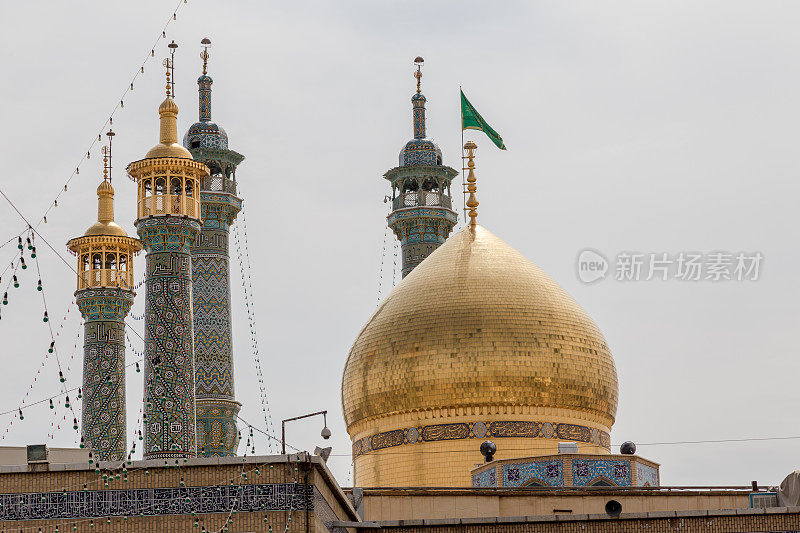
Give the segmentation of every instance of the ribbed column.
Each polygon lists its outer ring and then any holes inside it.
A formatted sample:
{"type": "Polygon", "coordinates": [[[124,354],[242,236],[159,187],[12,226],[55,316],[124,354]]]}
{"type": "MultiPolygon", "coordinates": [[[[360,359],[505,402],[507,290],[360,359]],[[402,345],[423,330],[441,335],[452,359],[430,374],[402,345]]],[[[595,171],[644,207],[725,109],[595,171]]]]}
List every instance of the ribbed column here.
{"type": "Polygon", "coordinates": [[[76,291],[76,301],[84,320],[84,346],[82,424],[82,434],[86,447],[92,450],[97,461],[123,461],[126,456],[126,419],[124,319],[131,307],[134,297],[134,292],[116,288],[97,288],[76,291]]]}
{"type": "Polygon", "coordinates": [[[196,389],[198,454],[204,456],[231,456],[236,454],[238,443],[237,417],[241,404],[234,399],[234,387],[230,293],[229,248],[229,227],[240,208],[240,200],[231,194],[202,192],[203,227],[198,245],[193,248],[193,300],[195,327],[196,389]]]}
{"type": "Polygon", "coordinates": [[[151,217],[137,221],[137,230],[146,251],[145,366],[145,382],[144,459],[196,456],[194,376],[195,366],[193,343],[192,298],[192,261],[190,247],[198,237],[200,224],[194,219],[171,217],[151,217]]]}

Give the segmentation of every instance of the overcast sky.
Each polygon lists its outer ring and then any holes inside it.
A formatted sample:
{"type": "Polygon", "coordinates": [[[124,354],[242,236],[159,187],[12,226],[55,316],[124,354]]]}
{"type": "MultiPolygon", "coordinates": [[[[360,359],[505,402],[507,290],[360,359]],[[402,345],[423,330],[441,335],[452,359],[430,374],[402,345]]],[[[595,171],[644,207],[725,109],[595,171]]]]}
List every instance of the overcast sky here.
{"type": "MultiPolygon", "coordinates": [[[[412,60],[418,54],[425,58],[423,89],[428,99],[428,132],[443,149],[445,163],[458,169],[460,152],[458,85],[505,140],[509,151],[499,152],[481,133],[467,135],[479,144],[477,161],[479,221],[549,273],[588,311],[608,339],[619,373],[620,402],[611,442],[636,441],[641,455],[661,463],[663,485],[777,483],[797,466],[797,440],[712,444],[644,445],[679,441],[799,436],[797,327],[800,316],[798,231],[800,88],[800,5],[795,2],[595,2],[371,2],[288,2],[188,0],[166,33],[179,43],[176,72],[180,135],[196,118],[200,38],[212,38],[213,118],[229,132],[231,148],[246,155],[237,175],[245,204],[261,352],[268,395],[278,433],[280,419],[327,408],[335,455],[329,462],[341,484],[350,484],[349,440],[341,415],[340,379],[350,345],[377,303],[385,231],[387,183],[381,178],[411,135],[412,60]],[[613,259],[619,252],[762,252],[764,259],[758,282],[603,281],[587,286],[576,277],[576,256],[588,246],[613,259]]],[[[126,88],[174,7],[175,1],[75,1],[69,2],[1,2],[0,11],[3,179],[2,188],[27,218],[38,220],[69,176],[126,88]]],[[[45,360],[49,340],[34,268],[18,272],[22,287],[10,290],[0,326],[3,372],[0,411],[15,409],[29,390],[28,403],[56,394],[60,386],[53,356],[45,360]]],[[[163,98],[163,40],[114,119],[117,221],[132,235],[136,191],[123,169],[157,142],[157,106],[163,98]]],[[[74,274],[39,241],[40,264],[52,325],[59,331],[58,350],[70,386],[80,386],[82,349],[74,347],[79,321],[73,302],[74,274]]],[[[40,231],[69,262],[64,242],[83,233],[96,217],[95,189],[102,174],[97,146],[40,231]]],[[[233,267],[236,393],[245,419],[264,428],[238,269],[233,267]]],[[[23,423],[3,414],[0,444],[17,445],[47,441],[51,446],[74,446],[76,434],[55,410],[63,428],[48,440],[53,415],[45,404],[28,410],[23,423]]],[[[289,426],[289,443],[311,450],[320,443],[321,422],[310,420],[289,426]]],[[[140,409],[143,374],[128,373],[129,440],[140,409]]],[[[0,203],[0,243],[24,227],[8,204],[0,203]]],[[[384,297],[391,286],[392,239],[383,266],[384,297]]],[[[14,244],[0,249],[0,266],[12,260],[14,244]]],[[[132,312],[143,311],[143,289],[132,312]]],[[[143,256],[136,261],[137,279],[143,274],[143,256]]],[[[267,453],[266,440],[258,439],[257,452],[267,453]]]]}

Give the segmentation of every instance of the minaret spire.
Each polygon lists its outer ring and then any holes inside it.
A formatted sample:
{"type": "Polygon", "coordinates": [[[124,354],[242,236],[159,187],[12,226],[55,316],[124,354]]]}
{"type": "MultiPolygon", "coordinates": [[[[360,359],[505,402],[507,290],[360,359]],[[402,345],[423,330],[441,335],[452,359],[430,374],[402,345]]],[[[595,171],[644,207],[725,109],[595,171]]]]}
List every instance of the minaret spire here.
{"type": "Polygon", "coordinates": [[[169,146],[177,143],[177,116],[179,109],[172,97],[173,88],[171,80],[171,73],[174,63],[170,58],[166,58],[163,63],[166,69],[166,98],[159,107],[160,123],[159,137],[160,143],[169,146]]]}
{"type": "Polygon", "coordinates": [[[446,240],[456,223],[457,215],[452,209],[451,182],[458,172],[442,163],[442,152],[434,142],[426,138],[425,109],[426,99],[421,90],[423,58],[418,56],[414,59],[416,84],[416,91],[411,98],[413,117],[413,138],[404,145],[399,155],[399,165],[385,173],[383,177],[391,183],[392,190],[390,211],[386,222],[402,245],[402,276],[404,277],[446,240]]]}
{"type": "Polygon", "coordinates": [[[236,196],[236,168],[245,157],[228,148],[228,137],[223,128],[211,121],[211,88],[213,81],[208,72],[210,39],[204,37],[200,57],[203,62],[202,74],[197,80],[199,91],[199,121],[189,127],[183,142],[197,161],[202,161],[209,167],[212,177],[200,180],[202,223],[200,237],[191,248],[193,289],[192,302],[194,317],[196,427],[198,454],[205,457],[237,455],[238,441],[237,416],[242,405],[235,399],[230,286],[229,232],[242,205],[242,200],[236,196]]]}
{"type": "Polygon", "coordinates": [[[212,41],[208,38],[203,38],[201,42],[203,49],[200,56],[203,61],[203,67],[202,74],[197,81],[199,89],[199,120],[202,122],[211,122],[211,93],[213,81],[211,77],[207,75],[207,70],[209,55],[208,49],[212,41]]]}
{"type": "Polygon", "coordinates": [[[108,145],[102,147],[103,159],[103,181],[97,191],[98,197],[98,221],[107,224],[114,221],[114,207],[113,203],[114,195],[114,191],[111,185],[111,171],[112,167],[111,156],[111,151],[112,139],[115,134],[113,130],[109,130],[106,135],[108,136],[108,145]]]}

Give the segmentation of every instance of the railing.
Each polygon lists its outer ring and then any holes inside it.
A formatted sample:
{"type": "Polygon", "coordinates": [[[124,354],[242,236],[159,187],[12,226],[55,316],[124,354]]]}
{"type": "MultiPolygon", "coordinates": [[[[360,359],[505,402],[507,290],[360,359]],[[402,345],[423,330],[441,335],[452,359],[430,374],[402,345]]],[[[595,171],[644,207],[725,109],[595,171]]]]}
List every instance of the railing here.
{"type": "Polygon", "coordinates": [[[167,214],[176,215],[181,215],[185,214],[191,217],[198,217],[200,213],[200,199],[192,196],[167,194],[153,194],[140,199],[138,202],[138,218],[167,214]]]}
{"type": "Polygon", "coordinates": [[[222,176],[209,176],[201,180],[201,188],[203,191],[220,192],[236,194],[236,182],[222,176]]]}
{"type": "Polygon", "coordinates": [[[393,201],[393,209],[395,210],[409,207],[426,206],[444,207],[451,210],[451,198],[438,192],[422,191],[415,191],[413,192],[401,193],[396,196],[393,201]]]}
{"type": "Polygon", "coordinates": [[[122,271],[114,269],[102,268],[91,268],[79,274],[78,283],[78,289],[97,288],[101,287],[116,288],[131,290],[134,283],[132,271],[122,271]]]}

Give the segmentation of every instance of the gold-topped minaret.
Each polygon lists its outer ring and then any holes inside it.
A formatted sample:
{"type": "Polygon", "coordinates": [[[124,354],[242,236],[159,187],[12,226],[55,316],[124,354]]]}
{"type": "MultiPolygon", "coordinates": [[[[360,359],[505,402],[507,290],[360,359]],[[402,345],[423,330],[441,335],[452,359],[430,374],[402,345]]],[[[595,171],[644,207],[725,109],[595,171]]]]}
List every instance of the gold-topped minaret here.
{"type": "Polygon", "coordinates": [[[130,163],[127,168],[129,176],[136,182],[138,189],[137,230],[146,251],[147,270],[146,275],[145,338],[144,459],[194,457],[197,453],[195,426],[196,422],[192,300],[192,247],[200,236],[201,220],[200,181],[210,175],[206,164],[194,160],[190,152],[178,143],[177,130],[178,107],[172,97],[174,93],[174,52],[177,46],[174,42],[169,45],[172,58],[165,60],[167,97],[158,108],[160,119],[159,143],[148,152],[144,159],[130,163]]]}
{"type": "Polygon", "coordinates": [[[111,184],[111,147],[114,131],[108,131],[108,145],[103,147],[103,179],[97,189],[98,203],[98,221],[89,228],[83,236],[70,240],[66,246],[78,257],[76,302],[84,319],[84,350],[82,432],[82,445],[91,450],[99,461],[123,461],[126,453],[125,354],[124,320],[134,300],[133,256],[143,249],[138,239],[132,238],[114,221],[114,190],[111,184]]]}
{"type": "Polygon", "coordinates": [[[103,179],[97,189],[98,205],[98,221],[88,228],[83,236],[70,240],[67,245],[71,252],[78,257],[78,290],[89,288],[120,288],[131,291],[134,284],[133,269],[133,256],[142,250],[142,245],[138,239],[129,237],[123,228],[114,221],[114,190],[111,184],[110,174],[111,168],[111,141],[115,133],[110,130],[107,134],[109,141],[102,149],[104,166],[103,179]]]}

